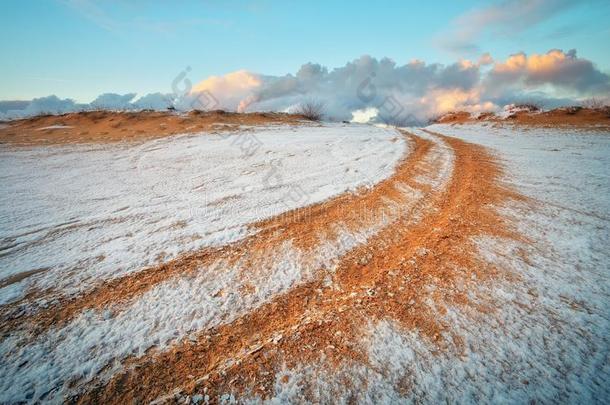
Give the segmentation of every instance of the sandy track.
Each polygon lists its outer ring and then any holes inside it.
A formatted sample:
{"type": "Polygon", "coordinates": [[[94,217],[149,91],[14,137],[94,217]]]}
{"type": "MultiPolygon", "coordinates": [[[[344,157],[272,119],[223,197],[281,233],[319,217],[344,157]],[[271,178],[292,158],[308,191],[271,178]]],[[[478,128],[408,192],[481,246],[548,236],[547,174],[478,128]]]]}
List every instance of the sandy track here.
{"type": "MultiPolygon", "coordinates": [[[[160,270],[137,274],[112,286],[107,285],[60,310],[62,316],[68,318],[84,308],[105,306],[120,301],[136,299],[143,291],[172,277],[182,277],[195,270],[200,261],[219,261],[250,270],[245,277],[242,297],[247,303],[235,318],[209,324],[197,334],[177,341],[165,351],[152,349],[143,355],[124,360],[125,370],[108,380],[102,379],[90,384],[86,395],[73,397],[72,401],[121,403],[134,400],[177,400],[181,394],[204,394],[213,399],[224,393],[266,398],[278,391],[277,383],[290,385],[289,375],[281,375],[282,370],[317,365],[331,370],[346,363],[370,367],[370,362],[361,344],[372,321],[391,320],[407,331],[417,331],[437,349],[459,351],[462,341],[437,314],[449,306],[467,307],[481,314],[493,312],[492,303],[470,302],[467,291],[469,284],[494,277],[494,269],[479,260],[472,239],[481,234],[520,239],[490,206],[521,197],[499,185],[500,167],[483,148],[458,140],[424,132],[406,135],[412,144],[412,153],[399,167],[394,176],[361,195],[348,195],[256,225],[262,230],[257,237],[223,250],[202,253],[178,260],[160,270]],[[300,268],[301,276],[288,289],[250,299],[274,272],[275,251],[288,241],[299,251],[293,265],[300,268]]],[[[300,393],[313,400],[317,399],[314,379],[300,384],[300,393]]],[[[41,318],[34,322],[43,326],[49,321],[41,318]]]]}
{"type": "MultiPolygon", "coordinates": [[[[607,255],[597,252],[607,234],[607,204],[602,198],[591,202],[589,194],[608,186],[602,171],[607,143],[599,136],[553,132],[502,130],[492,127],[456,127],[439,125],[385,137],[390,151],[409,151],[386,179],[358,169],[357,173],[386,180],[308,206],[252,223],[246,237],[223,247],[188,249],[171,261],[105,280],[77,295],[66,295],[23,314],[16,304],[2,307],[0,354],[6,360],[0,373],[2,399],[11,400],[93,403],[156,402],[217,402],[273,399],[278,402],[356,403],[513,401],[556,402],[562,398],[599,400],[607,397],[608,356],[607,333],[607,255]],[[592,183],[581,181],[583,161],[590,165],[592,183]],[[554,168],[569,172],[563,178],[554,168]]],[[[368,145],[355,160],[378,155],[368,145]]],[[[389,160],[379,159],[372,172],[389,160]]],[[[402,152],[392,154],[395,163],[402,152]]]]}
{"type": "MultiPolygon", "coordinates": [[[[132,302],[156,286],[182,278],[194,277],[207,267],[213,268],[220,273],[227,273],[231,267],[238,268],[249,273],[240,275],[240,290],[245,293],[254,286],[265,281],[273,269],[277,270],[276,258],[268,253],[283,249],[289,242],[292,255],[300,255],[292,264],[303,270],[304,275],[326,265],[339,254],[338,250],[347,248],[344,232],[352,230],[364,234],[382,226],[379,221],[387,221],[386,216],[371,216],[367,207],[386,204],[388,197],[405,198],[400,191],[393,190],[393,183],[387,180],[381,182],[373,189],[362,187],[356,194],[348,193],[304,208],[289,211],[267,220],[255,222],[248,225],[251,236],[229,245],[205,248],[184,254],[173,260],[129,274],[102,282],[81,294],[54,298],[55,290],[33,290],[20,300],[1,308],[0,316],[3,320],[0,331],[5,332],[25,331],[34,337],[52,327],[58,329],[86,310],[110,309],[116,313],[123,311],[127,303],[132,302]],[[24,313],[23,309],[34,300],[45,300],[45,307],[28,307],[29,312],[24,313]]],[[[387,207],[386,214],[400,215],[394,207],[387,207]]],[[[422,152],[418,150],[417,154],[407,160],[417,159],[422,152]]],[[[398,135],[390,143],[398,142],[398,135]]],[[[350,243],[359,243],[353,238],[350,243]]]]}

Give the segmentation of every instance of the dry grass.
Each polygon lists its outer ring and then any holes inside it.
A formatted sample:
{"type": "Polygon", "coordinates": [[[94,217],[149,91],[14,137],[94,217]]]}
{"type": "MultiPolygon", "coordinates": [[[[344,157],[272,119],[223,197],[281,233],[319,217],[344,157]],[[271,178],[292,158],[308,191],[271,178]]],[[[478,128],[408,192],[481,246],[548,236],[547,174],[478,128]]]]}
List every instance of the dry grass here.
{"type": "Polygon", "coordinates": [[[312,121],[321,121],[324,116],[324,103],[317,101],[310,100],[302,103],[297,107],[295,113],[302,116],[306,119],[312,121]]]}

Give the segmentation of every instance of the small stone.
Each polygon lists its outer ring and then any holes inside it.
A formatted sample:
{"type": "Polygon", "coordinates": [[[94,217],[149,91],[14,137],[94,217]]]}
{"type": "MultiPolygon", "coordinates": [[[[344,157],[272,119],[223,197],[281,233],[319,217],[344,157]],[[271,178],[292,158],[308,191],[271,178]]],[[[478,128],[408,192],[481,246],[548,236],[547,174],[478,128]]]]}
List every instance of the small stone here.
{"type": "Polygon", "coordinates": [[[426,255],[431,252],[428,249],[421,247],[417,249],[416,254],[419,256],[426,256],[426,255]]]}
{"type": "Polygon", "coordinates": [[[371,253],[369,253],[364,256],[360,258],[359,263],[361,265],[365,265],[369,263],[373,256],[371,253]]]}

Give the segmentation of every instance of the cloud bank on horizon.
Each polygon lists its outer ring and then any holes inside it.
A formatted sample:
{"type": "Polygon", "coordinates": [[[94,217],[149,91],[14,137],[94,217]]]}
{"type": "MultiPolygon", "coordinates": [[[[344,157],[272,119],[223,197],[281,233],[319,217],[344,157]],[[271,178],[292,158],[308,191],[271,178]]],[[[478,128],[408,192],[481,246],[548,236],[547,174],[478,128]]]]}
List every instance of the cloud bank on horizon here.
{"type": "Polygon", "coordinates": [[[530,101],[538,102],[547,107],[578,104],[582,100],[592,97],[607,99],[610,94],[610,75],[601,71],[589,60],[577,56],[576,50],[566,51],[554,49],[542,54],[517,53],[504,60],[495,60],[488,54],[483,54],[477,61],[463,60],[445,65],[415,60],[401,66],[387,58],[379,59],[366,55],[332,70],[315,63],[305,63],[295,75],[273,76],[240,70],[221,76],[212,76],[193,86],[184,71],[173,82],[171,93],[152,93],[136,99],[136,94],[102,94],[89,104],[82,104],[52,96],[34,99],[24,109],[0,111],[0,118],[8,119],[45,113],[56,114],[84,110],[108,109],[113,110],[138,110],[145,109],[164,110],[171,106],[179,110],[202,109],[220,109],[243,112],[264,111],[292,111],[302,102],[312,100],[323,102],[327,119],[348,120],[354,119],[406,123],[421,122],[448,111],[463,110],[472,112],[497,110],[510,103],[530,101]]]}

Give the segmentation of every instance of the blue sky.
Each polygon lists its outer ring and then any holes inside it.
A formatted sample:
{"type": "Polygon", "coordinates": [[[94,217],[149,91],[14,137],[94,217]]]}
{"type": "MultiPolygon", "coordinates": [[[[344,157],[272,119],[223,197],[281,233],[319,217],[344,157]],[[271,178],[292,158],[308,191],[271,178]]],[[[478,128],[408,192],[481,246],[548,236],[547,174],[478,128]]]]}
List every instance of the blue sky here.
{"type": "Polygon", "coordinates": [[[333,69],[364,54],[391,58],[401,65],[413,59],[448,64],[463,58],[476,59],[485,51],[498,60],[516,52],[543,53],[553,48],[577,49],[579,56],[593,61],[602,72],[610,72],[610,53],[607,46],[610,41],[610,1],[579,1],[545,0],[492,2],[474,1],[350,1],[340,2],[318,1],[297,2],[264,0],[254,1],[220,1],[70,0],[5,0],[0,3],[1,51],[0,78],[0,99],[27,99],[54,94],[87,103],[104,92],[127,93],[169,92],[172,81],[186,66],[190,66],[193,81],[242,69],[264,74],[279,75],[296,72],[303,63],[316,62],[333,69]],[[512,21],[509,12],[531,5],[535,11],[512,21]],[[457,39],[460,44],[449,43],[457,39]]]}

